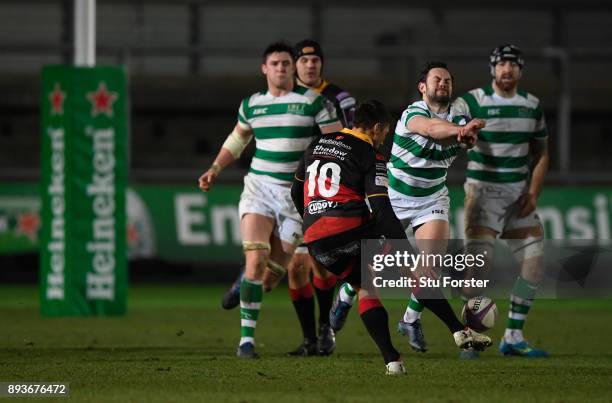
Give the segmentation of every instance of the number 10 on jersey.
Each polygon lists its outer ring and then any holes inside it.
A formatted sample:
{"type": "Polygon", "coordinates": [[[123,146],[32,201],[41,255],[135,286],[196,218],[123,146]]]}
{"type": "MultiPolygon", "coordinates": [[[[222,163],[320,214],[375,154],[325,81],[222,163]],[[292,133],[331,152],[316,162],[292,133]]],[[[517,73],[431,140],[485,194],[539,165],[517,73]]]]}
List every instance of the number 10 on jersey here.
{"type": "Polygon", "coordinates": [[[314,197],[316,188],[318,187],[318,192],[322,197],[329,198],[335,196],[339,190],[341,167],[337,164],[333,162],[328,162],[324,164],[319,168],[321,162],[320,160],[316,160],[307,167],[308,177],[308,197],[314,197]],[[331,178],[330,175],[330,170],[331,172],[331,178]]]}

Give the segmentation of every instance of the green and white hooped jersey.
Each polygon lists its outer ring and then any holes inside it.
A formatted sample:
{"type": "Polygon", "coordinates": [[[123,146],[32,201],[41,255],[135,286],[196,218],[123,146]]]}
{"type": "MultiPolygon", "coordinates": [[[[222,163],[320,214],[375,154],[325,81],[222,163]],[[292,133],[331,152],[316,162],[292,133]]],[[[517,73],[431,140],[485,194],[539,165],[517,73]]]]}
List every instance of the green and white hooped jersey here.
{"type": "Polygon", "coordinates": [[[434,139],[410,132],[407,128],[408,121],[417,116],[422,116],[428,118],[437,118],[452,121],[456,114],[452,108],[447,112],[440,114],[432,112],[424,101],[419,101],[411,104],[403,113],[396,126],[390,160],[388,164],[389,188],[394,191],[409,197],[422,197],[429,196],[440,191],[445,188],[447,169],[454,160],[460,147],[456,145],[444,146],[434,139]]]}
{"type": "Polygon", "coordinates": [[[273,96],[267,91],[258,92],[244,99],[240,106],[238,116],[238,123],[242,128],[253,131],[256,144],[256,150],[250,166],[249,175],[256,175],[259,179],[267,182],[284,184],[291,183],[300,160],[305,150],[315,136],[314,126],[318,125],[322,129],[338,122],[335,112],[326,109],[324,97],[304,87],[296,86],[292,91],[285,95],[278,97],[273,96]]]}
{"type": "Polygon", "coordinates": [[[533,139],[544,139],[548,136],[544,115],[537,97],[521,90],[512,98],[503,98],[496,94],[491,85],[484,88],[472,90],[458,98],[453,104],[453,108],[457,113],[473,118],[479,118],[487,121],[484,129],[480,131],[475,147],[468,152],[468,167],[466,172],[467,182],[488,182],[510,184],[520,188],[525,185],[529,170],[528,166],[529,142],[533,139]]]}

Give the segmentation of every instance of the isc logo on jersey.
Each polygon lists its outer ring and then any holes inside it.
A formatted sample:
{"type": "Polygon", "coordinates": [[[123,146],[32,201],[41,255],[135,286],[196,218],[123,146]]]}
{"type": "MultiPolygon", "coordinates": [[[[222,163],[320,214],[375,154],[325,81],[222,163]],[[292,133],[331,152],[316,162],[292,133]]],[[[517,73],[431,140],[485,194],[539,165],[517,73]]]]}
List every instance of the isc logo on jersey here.
{"type": "Polygon", "coordinates": [[[328,201],[324,200],[325,201],[313,201],[309,202],[308,206],[308,210],[309,214],[317,214],[321,213],[325,211],[329,208],[333,208],[337,206],[337,202],[328,201]]]}
{"type": "Polygon", "coordinates": [[[268,108],[257,108],[252,111],[253,115],[257,115],[266,114],[268,108]]]}

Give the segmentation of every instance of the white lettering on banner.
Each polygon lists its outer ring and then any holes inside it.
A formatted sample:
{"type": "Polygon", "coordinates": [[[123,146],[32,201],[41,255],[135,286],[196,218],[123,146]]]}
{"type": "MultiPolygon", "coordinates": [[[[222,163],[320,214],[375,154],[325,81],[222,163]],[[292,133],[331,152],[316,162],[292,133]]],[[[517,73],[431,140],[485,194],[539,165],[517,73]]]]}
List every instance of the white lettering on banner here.
{"type": "Polygon", "coordinates": [[[89,300],[113,300],[115,296],[115,287],[114,289],[116,263],[115,258],[115,206],[114,168],[116,164],[114,153],[115,147],[115,132],[113,128],[95,130],[88,127],[85,132],[92,137],[93,150],[92,165],[93,169],[92,182],[87,185],[86,192],[88,196],[92,196],[92,210],[94,217],[92,224],[92,241],[87,243],[86,248],[88,252],[92,253],[92,272],[87,273],[86,279],[87,285],[86,295],[89,300]]]}
{"type": "Polygon", "coordinates": [[[229,224],[233,244],[240,244],[241,240],[240,231],[240,219],[236,206],[216,206],[211,208],[212,224],[212,232],[214,243],[218,245],[225,245],[228,241],[227,224],[229,224]]]}
{"type": "Polygon", "coordinates": [[[589,209],[582,207],[576,207],[569,210],[567,214],[567,223],[569,231],[568,238],[571,239],[593,239],[595,235],[595,232],[593,228],[589,223],[591,216],[591,212],[589,209]]]}
{"type": "Polygon", "coordinates": [[[192,193],[177,193],[174,198],[176,228],[177,240],[179,244],[187,246],[204,246],[212,244],[217,245],[224,245],[230,242],[235,245],[240,245],[241,241],[240,228],[240,221],[237,206],[233,205],[229,205],[215,206],[210,209],[211,226],[210,233],[204,229],[207,219],[204,209],[208,201],[205,195],[192,193]]]}
{"type": "Polygon", "coordinates": [[[546,231],[547,229],[551,230],[547,232],[547,238],[552,239],[565,239],[564,226],[562,215],[558,208],[550,207],[545,207],[543,208],[538,208],[537,212],[543,225],[546,231]]]}
{"type": "Polygon", "coordinates": [[[64,271],[65,267],[65,192],[64,181],[65,175],[64,171],[65,165],[65,132],[63,128],[49,129],[48,134],[51,139],[51,168],[50,183],[46,191],[51,198],[50,202],[51,218],[50,239],[47,248],[50,253],[50,264],[51,272],[47,274],[47,279],[46,298],[50,300],[63,300],[65,295],[64,271]]]}
{"type": "Polygon", "coordinates": [[[611,236],[610,232],[610,219],[608,205],[606,196],[602,194],[597,194],[594,199],[594,204],[596,211],[596,218],[598,237],[599,240],[610,240],[611,236]]]}
{"type": "Polygon", "coordinates": [[[197,232],[192,226],[197,225],[202,226],[205,222],[205,216],[202,210],[206,203],[206,197],[202,194],[182,194],[180,193],[175,195],[175,209],[176,231],[179,243],[185,245],[208,245],[210,242],[210,235],[202,230],[197,232]]]}

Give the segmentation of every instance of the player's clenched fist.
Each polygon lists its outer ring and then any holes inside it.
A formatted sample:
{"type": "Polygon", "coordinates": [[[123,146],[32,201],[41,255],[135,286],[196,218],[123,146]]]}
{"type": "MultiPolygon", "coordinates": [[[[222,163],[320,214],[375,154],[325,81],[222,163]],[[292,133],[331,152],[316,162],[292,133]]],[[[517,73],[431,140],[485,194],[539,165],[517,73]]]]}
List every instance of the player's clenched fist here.
{"type": "Polygon", "coordinates": [[[202,191],[206,192],[209,191],[213,184],[218,174],[218,170],[217,168],[216,170],[214,166],[210,168],[207,171],[199,177],[199,187],[202,191]]]}
{"type": "Polygon", "coordinates": [[[473,119],[465,125],[460,128],[457,138],[457,141],[468,148],[472,148],[475,144],[477,140],[479,130],[485,127],[486,124],[484,120],[478,119],[473,119]]]}

